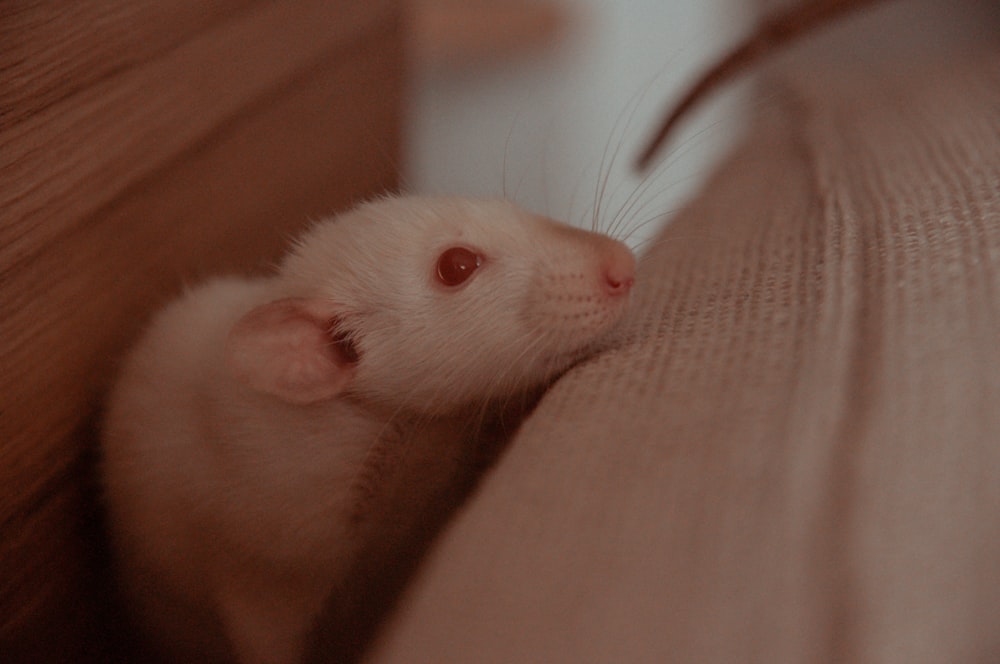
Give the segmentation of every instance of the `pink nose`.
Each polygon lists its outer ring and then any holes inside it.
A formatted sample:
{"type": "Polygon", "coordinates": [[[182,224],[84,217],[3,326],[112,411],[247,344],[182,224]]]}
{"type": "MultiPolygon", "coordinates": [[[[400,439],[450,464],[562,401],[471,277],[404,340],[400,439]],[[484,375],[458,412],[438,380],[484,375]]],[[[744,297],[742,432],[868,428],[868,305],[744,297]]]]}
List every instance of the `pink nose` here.
{"type": "Polygon", "coordinates": [[[634,283],[634,277],[625,277],[619,278],[608,275],[606,279],[605,291],[612,295],[626,294],[634,283]]]}
{"type": "Polygon", "coordinates": [[[607,244],[606,254],[603,258],[603,275],[605,292],[614,296],[627,294],[635,282],[635,260],[631,251],[623,245],[617,242],[607,244]]]}

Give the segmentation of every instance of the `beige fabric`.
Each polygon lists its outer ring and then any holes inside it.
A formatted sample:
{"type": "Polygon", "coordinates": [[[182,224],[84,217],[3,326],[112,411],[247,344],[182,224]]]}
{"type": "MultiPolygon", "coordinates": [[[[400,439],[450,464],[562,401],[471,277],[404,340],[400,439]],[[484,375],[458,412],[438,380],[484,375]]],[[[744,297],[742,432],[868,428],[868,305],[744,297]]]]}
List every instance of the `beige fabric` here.
{"type": "Polygon", "coordinates": [[[642,263],[635,309],[621,349],[575,370],[552,389],[433,552],[369,661],[384,664],[459,662],[1000,662],[1000,56],[933,64],[900,76],[865,73],[842,77],[806,71],[782,77],[751,137],[642,263]]]}

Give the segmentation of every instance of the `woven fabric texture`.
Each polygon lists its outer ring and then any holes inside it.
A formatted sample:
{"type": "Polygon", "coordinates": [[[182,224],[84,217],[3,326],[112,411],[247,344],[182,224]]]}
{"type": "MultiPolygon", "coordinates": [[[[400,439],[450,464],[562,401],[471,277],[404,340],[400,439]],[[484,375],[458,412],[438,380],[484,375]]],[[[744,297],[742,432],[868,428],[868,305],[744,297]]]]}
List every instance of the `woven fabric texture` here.
{"type": "Polygon", "coordinates": [[[945,62],[927,62],[898,73],[789,71],[772,78],[768,101],[745,143],[641,261],[634,309],[618,349],[574,370],[549,391],[473,499],[443,536],[368,660],[379,664],[435,662],[1000,662],[1000,106],[1000,58],[994,53],[945,62]]]}

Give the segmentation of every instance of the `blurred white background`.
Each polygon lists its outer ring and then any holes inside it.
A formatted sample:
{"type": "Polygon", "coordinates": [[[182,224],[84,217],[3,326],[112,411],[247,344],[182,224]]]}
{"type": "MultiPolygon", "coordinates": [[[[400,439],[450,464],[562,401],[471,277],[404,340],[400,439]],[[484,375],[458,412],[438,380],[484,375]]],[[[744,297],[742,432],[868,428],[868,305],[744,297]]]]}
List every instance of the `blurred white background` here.
{"type": "MultiPolygon", "coordinates": [[[[677,134],[646,185],[630,171],[638,151],[668,106],[697,73],[735,41],[750,26],[738,0],[562,0],[565,22],[557,37],[531,47],[471,59],[458,54],[449,61],[422,59],[416,73],[406,169],[410,192],[507,197],[532,210],[589,227],[596,200],[600,200],[600,216],[605,228],[620,209],[636,200],[627,215],[630,228],[652,218],[663,219],[698,189],[712,164],[735,135],[740,118],[735,93],[718,97],[692,115],[677,134]]],[[[628,240],[634,247],[656,229],[654,221],[628,240]]]]}

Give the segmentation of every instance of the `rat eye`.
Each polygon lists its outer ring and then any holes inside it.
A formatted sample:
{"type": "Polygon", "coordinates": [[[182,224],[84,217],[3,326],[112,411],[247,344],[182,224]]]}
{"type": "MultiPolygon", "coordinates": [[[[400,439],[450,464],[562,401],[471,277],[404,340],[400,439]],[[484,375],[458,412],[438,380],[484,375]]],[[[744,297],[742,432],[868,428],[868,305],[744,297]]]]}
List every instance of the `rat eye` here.
{"type": "Polygon", "coordinates": [[[437,279],[446,286],[456,286],[465,282],[481,264],[482,257],[471,250],[464,247],[453,247],[444,251],[438,258],[436,273],[437,279]]]}

